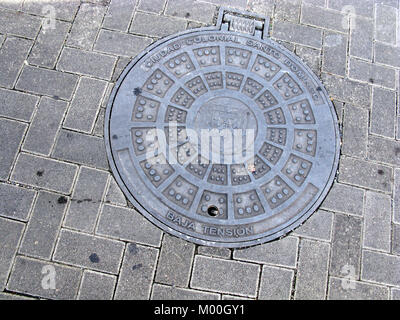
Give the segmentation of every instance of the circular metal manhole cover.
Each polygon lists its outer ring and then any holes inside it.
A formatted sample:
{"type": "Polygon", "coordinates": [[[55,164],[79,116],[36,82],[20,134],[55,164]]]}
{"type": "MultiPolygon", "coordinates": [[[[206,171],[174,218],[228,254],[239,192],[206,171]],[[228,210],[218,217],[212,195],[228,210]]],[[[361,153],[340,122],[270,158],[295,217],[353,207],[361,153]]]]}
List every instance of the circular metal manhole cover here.
{"type": "Polygon", "coordinates": [[[231,31],[235,26],[233,20],[223,21],[220,13],[218,27],[191,30],[160,40],[131,62],[119,79],[111,97],[106,114],[105,134],[108,156],[114,176],[127,197],[145,217],[164,230],[187,240],[204,245],[231,247],[242,247],[265,242],[281,236],[304,222],[315,210],[326,195],[336,173],[339,151],[339,139],[336,114],[324,88],[315,75],[292,53],[262,35],[262,30],[254,30],[254,35],[246,34],[252,28],[242,28],[243,33],[231,31]]]}

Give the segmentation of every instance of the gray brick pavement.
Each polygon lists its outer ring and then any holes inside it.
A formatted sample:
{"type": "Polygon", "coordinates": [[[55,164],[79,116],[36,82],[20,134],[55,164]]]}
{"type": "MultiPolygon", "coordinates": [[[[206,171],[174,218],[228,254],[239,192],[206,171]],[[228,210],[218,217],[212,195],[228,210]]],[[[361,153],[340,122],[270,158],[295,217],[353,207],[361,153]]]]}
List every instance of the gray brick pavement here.
{"type": "Polygon", "coordinates": [[[287,0],[283,1],[265,0],[116,0],[106,1],[52,0],[47,8],[39,1],[23,0],[0,3],[0,243],[0,299],[314,299],[400,299],[400,228],[399,83],[400,53],[397,26],[399,2],[395,0],[287,0]],[[156,39],[185,29],[213,24],[216,7],[226,5],[271,16],[270,35],[303,59],[323,81],[336,108],[341,126],[342,151],[338,177],[318,211],[300,227],[278,241],[239,250],[233,250],[198,246],[165,234],[139,214],[127,201],[110,174],[103,141],[104,110],[114,83],[129,61],[156,39]],[[42,282],[51,270],[55,270],[55,289],[44,289],[42,282]],[[46,17],[54,7],[56,15],[55,29],[46,29],[46,17]]]}

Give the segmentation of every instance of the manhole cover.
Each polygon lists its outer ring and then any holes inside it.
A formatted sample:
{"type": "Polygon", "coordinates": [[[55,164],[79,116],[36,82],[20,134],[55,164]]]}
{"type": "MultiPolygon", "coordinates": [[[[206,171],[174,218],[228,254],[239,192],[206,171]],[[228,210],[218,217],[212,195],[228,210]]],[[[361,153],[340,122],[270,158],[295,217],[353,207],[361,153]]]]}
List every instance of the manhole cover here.
{"type": "Polygon", "coordinates": [[[267,37],[268,20],[221,8],[216,27],[196,29],[173,35],[156,42],[129,64],[114,88],[106,113],[105,135],[108,155],[113,174],[124,193],[141,214],[165,231],[199,244],[214,246],[241,247],[262,243],[279,237],[298,226],[310,216],[322,201],[332,183],[337,167],[339,151],[339,139],[336,114],[325,90],[316,76],[293,54],[267,37]]]}

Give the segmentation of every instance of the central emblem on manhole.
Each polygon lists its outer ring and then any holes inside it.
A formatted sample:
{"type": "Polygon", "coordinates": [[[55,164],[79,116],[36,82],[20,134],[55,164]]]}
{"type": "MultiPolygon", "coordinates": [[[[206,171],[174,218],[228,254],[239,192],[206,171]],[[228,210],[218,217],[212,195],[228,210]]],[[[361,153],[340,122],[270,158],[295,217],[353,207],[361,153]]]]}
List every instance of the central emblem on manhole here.
{"type": "Polygon", "coordinates": [[[116,180],[129,200],[145,217],[164,230],[185,239],[204,245],[232,247],[242,247],[261,243],[278,238],[301,224],[316,210],[331,186],[337,167],[339,151],[339,139],[336,114],[324,88],[318,79],[296,56],[267,37],[268,19],[221,8],[216,27],[194,29],[159,40],[129,64],[117,83],[109,102],[106,113],[105,134],[109,162],[116,180]]]}

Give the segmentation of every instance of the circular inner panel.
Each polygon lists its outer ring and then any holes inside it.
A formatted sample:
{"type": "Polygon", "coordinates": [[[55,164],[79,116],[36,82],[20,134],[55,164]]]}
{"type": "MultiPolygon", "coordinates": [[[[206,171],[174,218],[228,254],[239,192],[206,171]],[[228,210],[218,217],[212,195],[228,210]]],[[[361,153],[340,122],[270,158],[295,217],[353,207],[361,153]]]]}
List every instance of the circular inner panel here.
{"type": "Polygon", "coordinates": [[[325,196],[333,180],[337,168],[339,143],[336,114],[322,84],[297,57],[272,41],[220,30],[201,29],[166,38],[153,45],[127,67],[115,87],[107,109],[105,126],[107,150],[112,170],[117,181],[128,198],[145,217],[166,231],[193,242],[210,246],[242,247],[264,242],[280,237],[299,225],[313,213],[325,196]]]}

